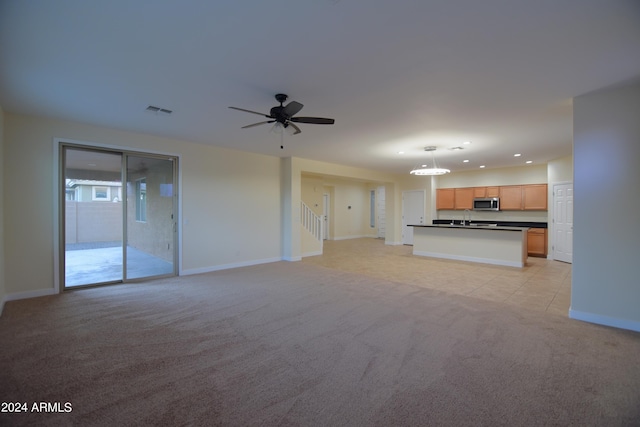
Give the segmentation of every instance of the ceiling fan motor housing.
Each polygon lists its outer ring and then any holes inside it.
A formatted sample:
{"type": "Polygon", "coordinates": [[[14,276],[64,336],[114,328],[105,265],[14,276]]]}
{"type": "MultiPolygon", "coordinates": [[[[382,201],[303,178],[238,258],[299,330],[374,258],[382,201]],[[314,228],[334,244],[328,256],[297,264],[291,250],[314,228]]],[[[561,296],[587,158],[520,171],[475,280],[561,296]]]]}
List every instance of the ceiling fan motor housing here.
{"type": "Polygon", "coordinates": [[[290,118],[288,117],[283,113],[284,107],[282,106],[277,106],[270,109],[270,116],[276,120],[276,121],[284,123],[284,121],[290,118]]]}

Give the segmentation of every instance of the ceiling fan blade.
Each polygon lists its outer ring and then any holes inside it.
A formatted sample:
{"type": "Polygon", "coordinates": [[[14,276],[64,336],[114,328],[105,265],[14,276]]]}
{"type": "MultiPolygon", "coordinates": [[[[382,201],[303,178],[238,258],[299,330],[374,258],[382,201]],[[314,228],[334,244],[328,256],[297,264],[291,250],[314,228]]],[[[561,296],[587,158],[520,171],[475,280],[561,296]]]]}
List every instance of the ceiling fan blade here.
{"type": "Polygon", "coordinates": [[[294,117],[289,120],[299,123],[320,124],[326,124],[330,125],[335,123],[334,119],[327,118],[311,117],[294,117]]]}
{"type": "Polygon", "coordinates": [[[260,115],[264,117],[270,118],[272,117],[263,113],[258,112],[240,108],[236,107],[230,107],[232,106],[228,107],[228,108],[245,112],[255,114],[260,115]]]}
{"type": "Polygon", "coordinates": [[[303,108],[303,104],[299,103],[295,101],[293,101],[284,107],[283,112],[287,117],[291,117],[296,114],[303,108]]]}
{"type": "Polygon", "coordinates": [[[294,124],[290,122],[289,121],[288,126],[294,127],[295,131],[293,134],[294,135],[301,133],[301,131],[299,127],[298,127],[294,124]]]}
{"type": "Polygon", "coordinates": [[[269,120],[271,121],[265,121],[252,124],[241,127],[244,129],[245,128],[249,128],[264,124],[272,123],[276,121],[273,120],[269,120]]]}

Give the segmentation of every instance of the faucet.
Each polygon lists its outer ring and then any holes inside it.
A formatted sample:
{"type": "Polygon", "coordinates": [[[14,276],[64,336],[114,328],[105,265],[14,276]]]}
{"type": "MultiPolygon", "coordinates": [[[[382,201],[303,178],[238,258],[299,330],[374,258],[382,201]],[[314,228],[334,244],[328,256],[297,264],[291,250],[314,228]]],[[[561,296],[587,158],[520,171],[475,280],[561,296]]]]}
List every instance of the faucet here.
{"type": "Polygon", "coordinates": [[[471,221],[471,211],[469,209],[465,209],[463,213],[463,218],[461,224],[463,226],[467,225],[466,224],[466,213],[469,212],[469,225],[471,221]]]}

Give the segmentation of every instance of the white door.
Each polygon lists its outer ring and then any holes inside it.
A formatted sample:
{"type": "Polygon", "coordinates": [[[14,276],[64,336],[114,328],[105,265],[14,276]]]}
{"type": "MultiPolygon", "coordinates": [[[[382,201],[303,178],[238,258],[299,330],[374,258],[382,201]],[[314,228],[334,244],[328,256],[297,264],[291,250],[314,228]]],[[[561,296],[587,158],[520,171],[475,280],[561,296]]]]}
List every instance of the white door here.
{"type": "Polygon", "coordinates": [[[377,188],[377,221],[378,231],[377,238],[384,238],[385,236],[386,225],[385,202],[385,186],[381,186],[377,188]]]}
{"type": "Polygon", "coordinates": [[[424,224],[425,210],[425,190],[414,190],[412,191],[404,191],[402,201],[402,242],[406,245],[413,245],[413,227],[408,227],[407,224],[424,224]]]}
{"type": "Polygon", "coordinates": [[[325,193],[324,195],[323,193],[323,240],[328,240],[329,238],[329,217],[330,199],[329,194],[325,193]]]}
{"type": "Polygon", "coordinates": [[[553,257],[555,260],[572,263],[573,220],[573,183],[564,183],[562,184],[554,184],[553,189],[554,212],[553,223],[553,257]]]}

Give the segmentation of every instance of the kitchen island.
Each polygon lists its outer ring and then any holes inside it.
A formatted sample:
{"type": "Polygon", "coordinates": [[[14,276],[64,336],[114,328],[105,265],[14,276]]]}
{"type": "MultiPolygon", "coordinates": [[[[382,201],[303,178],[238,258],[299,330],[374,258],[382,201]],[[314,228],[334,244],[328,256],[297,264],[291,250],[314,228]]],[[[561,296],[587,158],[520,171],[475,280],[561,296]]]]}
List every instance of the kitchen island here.
{"type": "Polygon", "coordinates": [[[481,225],[408,225],[414,227],[413,240],[413,254],[416,255],[516,267],[524,267],[527,257],[527,227],[512,227],[481,225]]]}

